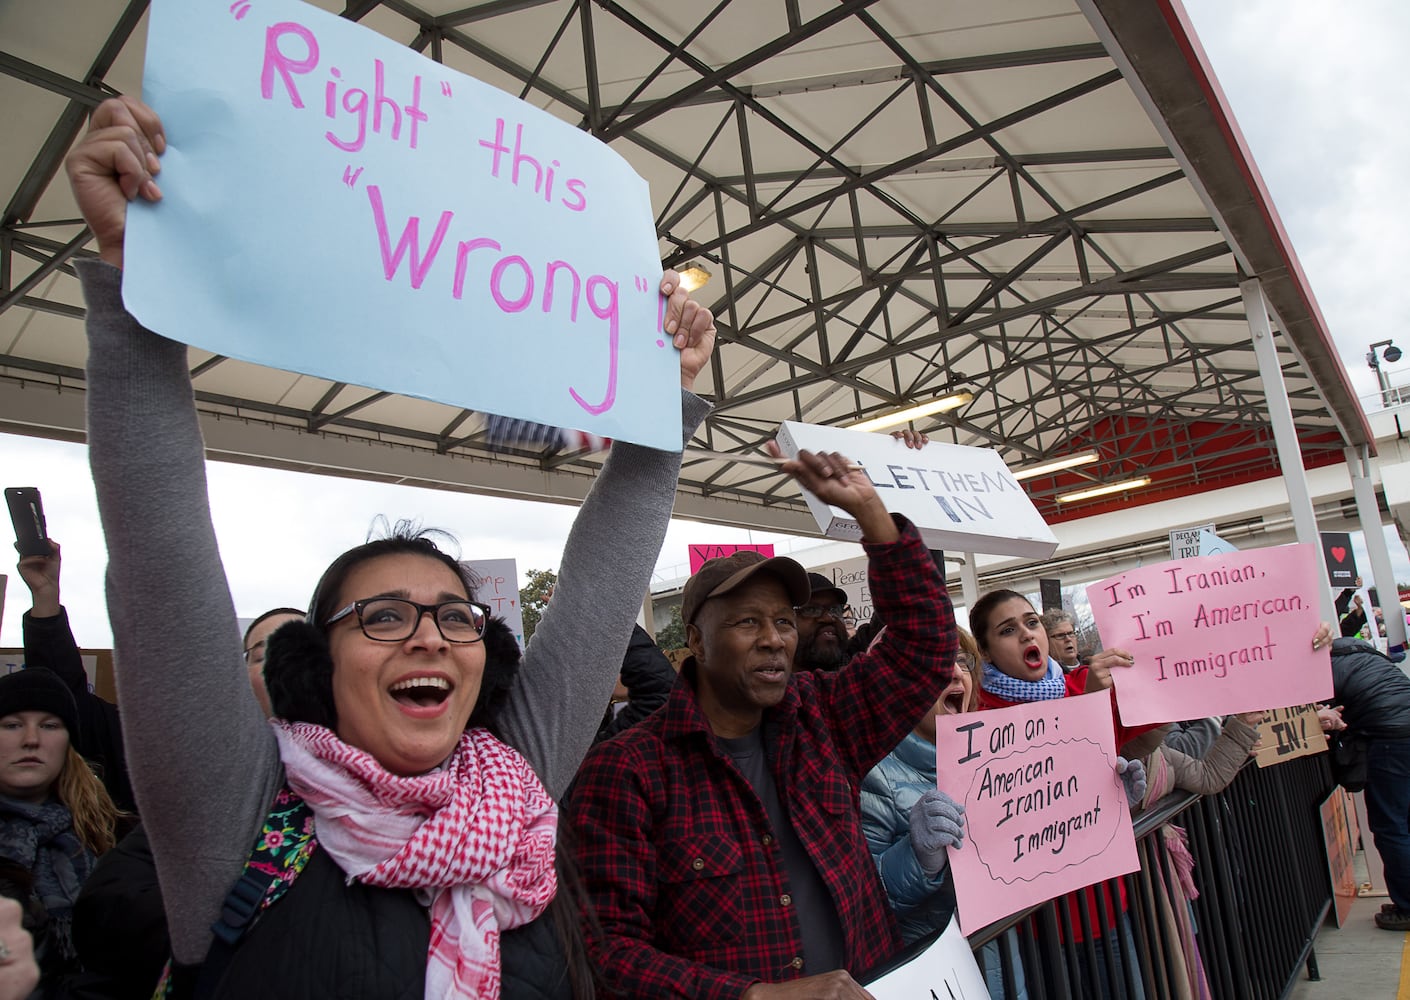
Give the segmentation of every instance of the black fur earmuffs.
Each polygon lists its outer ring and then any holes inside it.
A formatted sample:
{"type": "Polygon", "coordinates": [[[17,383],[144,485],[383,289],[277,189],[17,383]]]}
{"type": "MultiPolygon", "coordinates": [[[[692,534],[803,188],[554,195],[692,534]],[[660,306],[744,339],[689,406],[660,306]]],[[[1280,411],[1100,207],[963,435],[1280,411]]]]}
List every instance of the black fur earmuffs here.
{"type": "MultiPolygon", "coordinates": [[[[332,688],[333,664],[326,636],[307,621],[290,621],[279,627],[268,639],[263,671],[272,711],[275,716],[293,722],[306,722],[337,731],[337,717],[332,688]]],[[[482,727],[497,735],[497,718],[517,674],[522,657],[517,641],[502,618],[493,617],[488,620],[484,638],[486,661],[478,698],[466,728],[482,727]]]]}

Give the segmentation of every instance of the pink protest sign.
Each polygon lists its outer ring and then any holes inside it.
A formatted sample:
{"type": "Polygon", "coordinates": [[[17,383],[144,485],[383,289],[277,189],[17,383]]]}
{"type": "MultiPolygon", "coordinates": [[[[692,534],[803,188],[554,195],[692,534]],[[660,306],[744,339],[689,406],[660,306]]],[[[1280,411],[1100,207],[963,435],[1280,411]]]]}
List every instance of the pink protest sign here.
{"type": "Polygon", "coordinates": [[[1135,725],[1259,710],[1275,705],[1318,701],[1332,696],[1329,650],[1313,651],[1310,644],[1318,627],[1320,572],[1315,548],[1301,544],[1241,551],[1153,564],[1087,586],[1088,597],[1105,646],[1128,649],[1135,657],[1134,667],[1113,671],[1122,722],[1135,725]]]}
{"type": "Polygon", "coordinates": [[[758,552],[769,558],[774,557],[774,546],[770,544],[692,544],[688,546],[690,569],[692,575],[698,571],[704,563],[712,559],[728,556],[740,551],[751,551],[758,552]]]}
{"type": "Polygon", "coordinates": [[[1106,692],[1021,705],[1005,709],[937,718],[938,787],[966,807],[967,836],[962,848],[948,852],[960,924],[966,935],[1035,903],[1138,869],[1139,865],[1125,792],[1115,771],[1116,755],[1110,696],[1106,692]]]}

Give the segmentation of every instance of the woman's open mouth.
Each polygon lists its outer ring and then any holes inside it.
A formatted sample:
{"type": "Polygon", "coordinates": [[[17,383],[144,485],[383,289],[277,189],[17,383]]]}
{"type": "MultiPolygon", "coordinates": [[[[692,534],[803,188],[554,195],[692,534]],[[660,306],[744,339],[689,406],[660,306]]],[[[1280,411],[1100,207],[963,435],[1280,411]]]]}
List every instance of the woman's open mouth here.
{"type": "Polygon", "coordinates": [[[963,687],[959,687],[952,690],[947,690],[944,695],[942,704],[946,714],[962,714],[964,707],[964,699],[965,693],[963,687]]]}
{"type": "Polygon", "coordinates": [[[1041,651],[1037,645],[1030,645],[1024,649],[1024,660],[1025,666],[1031,670],[1046,669],[1045,659],[1041,651]]]}
{"type": "Polygon", "coordinates": [[[392,684],[387,691],[395,701],[410,714],[421,715],[436,715],[449,699],[453,686],[449,679],[441,676],[413,676],[392,684]]]}

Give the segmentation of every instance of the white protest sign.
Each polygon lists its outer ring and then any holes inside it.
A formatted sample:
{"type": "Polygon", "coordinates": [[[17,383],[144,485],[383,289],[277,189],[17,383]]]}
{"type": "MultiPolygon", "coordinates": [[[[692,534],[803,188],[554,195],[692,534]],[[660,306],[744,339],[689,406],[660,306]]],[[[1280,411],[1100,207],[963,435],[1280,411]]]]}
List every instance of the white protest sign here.
{"type": "Polygon", "coordinates": [[[1188,558],[1200,555],[1200,537],[1202,532],[1213,532],[1214,524],[1170,530],[1171,559],[1177,559],[1188,558]]]}
{"type": "Polygon", "coordinates": [[[123,286],[124,303],[143,324],[165,336],[240,360],[671,450],[680,450],[678,354],[662,331],[661,264],[647,185],[617,152],[572,124],[424,56],[397,40],[295,0],[153,0],[142,94],[161,118],[167,146],[159,179],[164,198],[156,204],[134,201],[128,215],[123,286]]]}
{"type": "Polygon", "coordinates": [[[1196,555],[1205,556],[1226,554],[1239,551],[1237,547],[1222,537],[1209,530],[1200,530],[1198,549],[1196,555]]]}
{"type": "Polygon", "coordinates": [[[489,606],[493,615],[504,619],[522,649],[525,641],[516,563],[515,559],[477,559],[461,561],[462,566],[467,567],[479,582],[475,594],[476,600],[489,606]]]}
{"type": "Polygon", "coordinates": [[[909,962],[866,984],[867,991],[877,1000],[928,1000],[933,997],[942,1000],[988,1000],[989,994],[986,982],[967,941],[953,918],[944,932],[925,950],[909,962]]]}
{"type": "MultiPolygon", "coordinates": [[[[781,425],[777,440],[785,454],[795,457],[799,450],[840,452],[864,467],[888,511],[906,516],[918,527],[927,546],[932,549],[1045,558],[1054,553],[1059,543],[1025,492],[993,450],[932,442],[917,451],[888,435],[786,421],[781,425]]],[[[803,495],[825,536],[860,541],[860,527],[843,510],[827,505],[805,490],[803,495]]]]}

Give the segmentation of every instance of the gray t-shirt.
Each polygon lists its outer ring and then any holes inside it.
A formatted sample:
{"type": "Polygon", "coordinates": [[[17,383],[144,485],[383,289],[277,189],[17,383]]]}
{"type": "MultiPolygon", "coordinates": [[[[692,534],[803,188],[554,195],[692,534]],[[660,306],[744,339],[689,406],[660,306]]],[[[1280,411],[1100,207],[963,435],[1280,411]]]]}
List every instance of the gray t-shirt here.
{"type": "Polygon", "coordinates": [[[803,942],[806,975],[813,975],[844,968],[846,959],[846,945],[836,906],[827,887],[784,811],[768,764],[761,726],[745,737],[718,740],[750,784],[765,808],[781,855],[803,942]]]}

